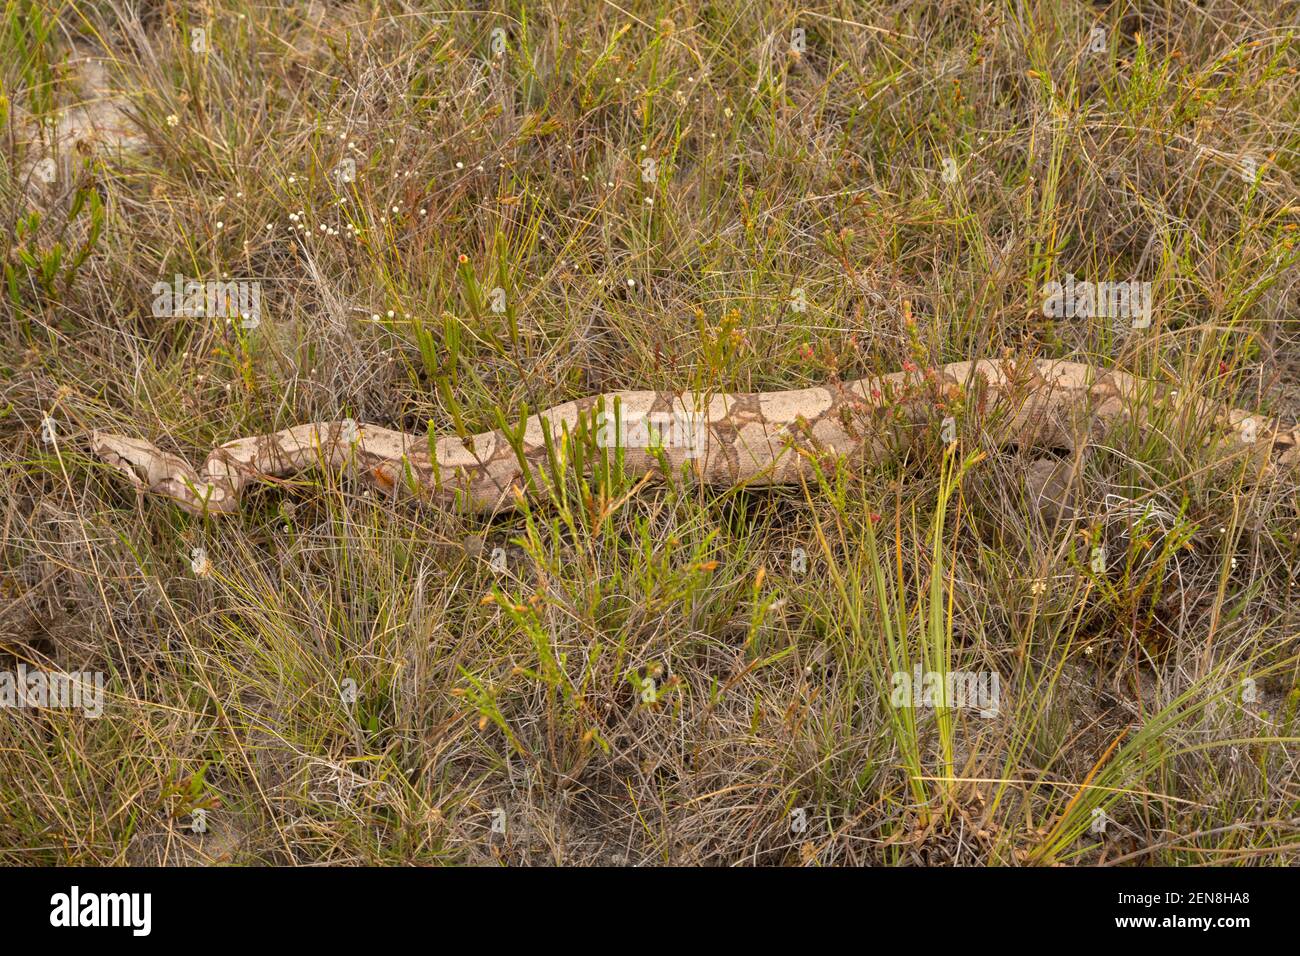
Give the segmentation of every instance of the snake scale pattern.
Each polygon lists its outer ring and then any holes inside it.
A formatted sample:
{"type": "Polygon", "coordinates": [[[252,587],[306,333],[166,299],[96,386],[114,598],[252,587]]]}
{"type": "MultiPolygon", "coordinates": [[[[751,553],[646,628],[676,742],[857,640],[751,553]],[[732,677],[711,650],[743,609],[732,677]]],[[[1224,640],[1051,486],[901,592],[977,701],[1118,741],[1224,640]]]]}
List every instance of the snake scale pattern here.
{"type": "MultiPolygon", "coordinates": [[[[144,440],[95,431],[91,450],[143,494],[167,498],[189,513],[237,513],[243,491],[252,483],[291,477],[314,467],[349,469],[374,490],[456,511],[484,513],[510,509],[557,450],[567,455],[563,433],[602,428],[615,421],[632,426],[629,435],[659,435],[654,441],[617,439],[628,476],[653,480],[666,469],[687,469],[702,483],[723,488],[788,484],[811,480],[817,466],[843,455],[853,463],[872,463],[924,439],[953,441],[958,421],[964,435],[972,423],[997,445],[1038,446],[1072,450],[1122,419],[1145,423],[1154,403],[1176,398],[1176,390],[1125,374],[1070,361],[976,361],[897,372],[852,382],[797,390],[708,395],[654,391],[620,391],[571,401],[530,416],[512,435],[503,430],[434,439],[347,420],[304,424],[269,434],[236,439],[213,450],[200,469],[144,440]],[[689,442],[645,425],[677,422],[689,442]]],[[[1262,473],[1300,463],[1300,431],[1238,409],[1191,408],[1190,414],[1211,416],[1226,450],[1256,456],[1262,473]]]]}

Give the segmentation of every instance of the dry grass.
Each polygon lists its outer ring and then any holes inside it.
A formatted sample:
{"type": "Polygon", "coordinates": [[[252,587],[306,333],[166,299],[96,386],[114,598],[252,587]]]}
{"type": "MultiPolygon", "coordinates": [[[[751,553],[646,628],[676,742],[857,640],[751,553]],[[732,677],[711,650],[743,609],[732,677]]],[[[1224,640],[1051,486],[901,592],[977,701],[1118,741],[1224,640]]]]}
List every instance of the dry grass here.
{"type": "Polygon", "coordinates": [[[1182,3],[659,4],[621,8],[588,0],[434,16],[415,4],[4,2],[0,30],[0,260],[0,665],[105,671],[109,701],[100,720],[67,710],[0,710],[0,859],[7,863],[1133,863],[1295,863],[1299,843],[1297,617],[1290,604],[1300,536],[1295,487],[1256,484],[1245,466],[1217,465],[1200,423],[1179,407],[1153,407],[1148,430],[1116,430],[1065,470],[1033,452],[988,448],[974,419],[962,423],[962,458],[910,457],[811,489],[723,494],[683,485],[640,492],[598,525],[541,501],[525,514],[470,520],[370,499],[342,476],[316,475],[256,490],[237,519],[193,520],[156,501],[138,501],[86,452],[93,427],[147,437],[194,460],[231,437],[347,415],[393,427],[450,432],[452,401],[474,431],[513,411],[620,388],[773,389],[978,356],[1055,355],[1176,382],[1181,395],[1300,416],[1296,313],[1300,90],[1294,0],[1182,3]],[[1042,316],[1042,286],[1065,275],[1153,283],[1152,328],[1042,316]],[[918,660],[1001,677],[999,713],[891,708],[890,674],[918,660]],[[259,327],[152,315],[153,284],[175,276],[259,280],[264,308],[259,327]],[[483,289],[505,289],[505,314],[482,308],[483,289]],[[213,571],[194,575],[189,551],[202,546],[213,571]],[[1042,508],[1043,484],[1071,507],[1042,508]]]}

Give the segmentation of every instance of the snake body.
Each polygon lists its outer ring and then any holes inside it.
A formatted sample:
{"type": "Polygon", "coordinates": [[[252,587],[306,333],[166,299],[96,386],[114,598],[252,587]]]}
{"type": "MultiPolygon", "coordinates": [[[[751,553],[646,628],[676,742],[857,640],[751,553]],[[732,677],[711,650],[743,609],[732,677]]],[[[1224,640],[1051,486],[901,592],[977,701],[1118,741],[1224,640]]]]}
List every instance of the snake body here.
{"type": "MultiPolygon", "coordinates": [[[[666,470],[688,469],[701,483],[722,487],[792,484],[813,479],[815,469],[840,456],[862,463],[877,461],[940,429],[942,440],[955,440],[955,427],[973,422],[997,444],[1034,445],[1071,450],[1120,419],[1145,419],[1152,402],[1177,397],[1174,391],[1122,372],[1066,361],[998,362],[980,359],[925,370],[911,369],[845,383],[796,390],[704,395],[661,391],[619,391],[571,401],[534,414],[514,427],[435,439],[348,420],[303,424],[269,434],[235,439],[213,450],[200,469],[144,440],[95,431],[91,449],[142,493],[167,498],[189,513],[229,514],[238,511],[243,491],[253,482],[292,477],[313,467],[352,468],[361,480],[381,492],[413,497],[437,507],[479,513],[509,509],[582,431],[607,447],[619,446],[626,475],[652,481],[666,470]]],[[[1263,469],[1295,465],[1300,458],[1300,429],[1282,427],[1270,419],[1240,410],[1193,409],[1194,414],[1212,415],[1227,448],[1259,455],[1263,469]]]]}

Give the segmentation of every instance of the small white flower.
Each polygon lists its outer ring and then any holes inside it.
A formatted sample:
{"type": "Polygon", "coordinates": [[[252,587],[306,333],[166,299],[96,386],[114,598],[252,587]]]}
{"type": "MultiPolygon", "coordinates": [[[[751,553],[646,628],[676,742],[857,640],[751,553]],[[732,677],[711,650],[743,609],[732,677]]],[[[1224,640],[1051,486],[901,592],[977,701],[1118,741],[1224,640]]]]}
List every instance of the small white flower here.
{"type": "Polygon", "coordinates": [[[179,125],[179,117],[174,114],[169,114],[166,118],[166,122],[169,127],[175,127],[179,125]]]}
{"type": "Polygon", "coordinates": [[[196,547],[191,550],[191,568],[193,573],[198,576],[205,576],[211,573],[211,565],[207,555],[206,550],[202,547],[196,547]]]}

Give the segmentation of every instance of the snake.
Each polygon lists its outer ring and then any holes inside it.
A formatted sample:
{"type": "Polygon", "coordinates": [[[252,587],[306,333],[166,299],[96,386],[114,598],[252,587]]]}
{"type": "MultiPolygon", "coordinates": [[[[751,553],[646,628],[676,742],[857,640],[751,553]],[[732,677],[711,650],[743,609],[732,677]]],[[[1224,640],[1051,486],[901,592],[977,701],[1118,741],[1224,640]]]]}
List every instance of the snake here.
{"type": "MultiPolygon", "coordinates": [[[[838,461],[859,469],[930,442],[948,446],[979,437],[999,445],[1075,451],[1124,420],[1147,428],[1159,404],[1177,402],[1178,389],[1120,371],[1062,359],[977,359],[921,368],[908,361],[900,371],[806,388],[742,393],[657,390],[614,391],[569,401],[479,433],[417,435],[348,419],[301,424],[271,433],[234,439],[212,450],[200,469],[149,441],[96,430],[90,440],[92,452],[143,495],[169,500],[191,515],[238,513],[244,492],[253,484],[288,479],[314,468],[347,469],[374,491],[456,512],[486,514],[512,510],[566,467],[590,472],[598,452],[612,457],[627,477],[643,484],[663,480],[671,473],[688,474],[701,484],[724,489],[813,483],[838,461]]],[[[1196,399],[1179,406],[1218,433],[1223,451],[1250,455],[1264,473],[1300,464],[1300,430],[1263,415],[1196,399]]]]}

